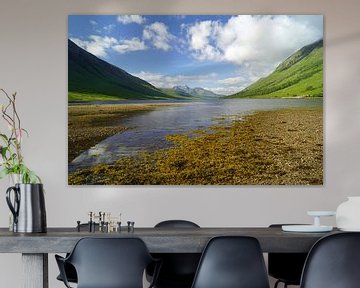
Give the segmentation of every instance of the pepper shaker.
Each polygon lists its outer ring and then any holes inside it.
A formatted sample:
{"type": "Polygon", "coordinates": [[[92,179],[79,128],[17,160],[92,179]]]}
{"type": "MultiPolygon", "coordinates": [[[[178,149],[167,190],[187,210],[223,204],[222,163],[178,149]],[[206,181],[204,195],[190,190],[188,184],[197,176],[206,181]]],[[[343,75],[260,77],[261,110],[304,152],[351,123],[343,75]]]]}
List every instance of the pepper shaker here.
{"type": "Polygon", "coordinates": [[[92,228],[93,224],[92,226],[93,222],[93,212],[91,211],[88,213],[89,217],[88,225],[89,227],[89,232],[92,232],[92,228]]]}
{"type": "Polygon", "coordinates": [[[77,223],[77,232],[80,232],[80,225],[81,221],[78,220],[77,223]]]}

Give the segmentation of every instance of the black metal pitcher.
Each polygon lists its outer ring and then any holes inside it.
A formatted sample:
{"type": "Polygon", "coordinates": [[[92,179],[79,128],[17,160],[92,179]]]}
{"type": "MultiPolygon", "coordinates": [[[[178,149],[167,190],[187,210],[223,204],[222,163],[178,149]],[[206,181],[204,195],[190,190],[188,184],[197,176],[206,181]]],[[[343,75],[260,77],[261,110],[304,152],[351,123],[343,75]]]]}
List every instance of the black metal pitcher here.
{"type": "Polygon", "coordinates": [[[15,186],[9,187],[6,192],[6,200],[14,219],[13,224],[13,232],[30,233],[42,233],[47,232],[45,203],[44,193],[42,184],[15,184],[15,186]],[[12,192],[15,194],[11,197],[12,192]]]}

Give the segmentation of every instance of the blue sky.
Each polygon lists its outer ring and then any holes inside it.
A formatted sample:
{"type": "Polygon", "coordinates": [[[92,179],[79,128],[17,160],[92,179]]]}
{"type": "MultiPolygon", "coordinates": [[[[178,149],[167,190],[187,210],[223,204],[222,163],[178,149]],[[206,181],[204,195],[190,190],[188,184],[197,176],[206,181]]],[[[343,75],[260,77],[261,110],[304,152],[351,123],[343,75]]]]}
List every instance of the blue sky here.
{"type": "Polygon", "coordinates": [[[130,73],[143,79],[158,87],[169,88],[178,85],[187,85],[191,87],[200,87],[211,90],[216,93],[228,95],[240,91],[258,79],[267,75],[280,63],[287,57],[300,48],[317,40],[323,38],[323,15],[166,15],[70,15],[68,21],[68,37],[78,45],[96,56],[125,70],[130,73]]]}

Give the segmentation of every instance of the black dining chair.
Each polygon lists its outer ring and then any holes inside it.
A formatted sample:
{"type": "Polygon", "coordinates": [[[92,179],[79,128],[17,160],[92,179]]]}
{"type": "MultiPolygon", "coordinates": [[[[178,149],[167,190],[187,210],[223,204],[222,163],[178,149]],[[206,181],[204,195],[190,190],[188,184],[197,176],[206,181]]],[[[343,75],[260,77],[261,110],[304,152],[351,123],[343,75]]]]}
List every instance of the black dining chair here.
{"type": "MultiPolygon", "coordinates": [[[[73,283],[77,283],[77,274],[75,269],[74,266],[69,263],[65,262],[64,264],[64,268],[67,279],[67,281],[73,283]]],[[[80,224],[80,229],[89,229],[89,224],[87,223],[84,223],[80,224]]],[[[58,280],[63,282],[63,280],[61,274],[60,274],[55,278],[58,280]]],[[[99,229],[99,224],[97,223],[95,223],[95,229],[99,229]]],[[[67,258],[69,255],[69,253],[67,253],[66,256],[67,258]]]]}
{"type": "Polygon", "coordinates": [[[310,251],[306,261],[301,281],[300,288],[356,288],[360,287],[360,232],[348,232],[329,235],[322,238],[316,242],[310,251]]]}
{"type": "MultiPolygon", "coordinates": [[[[162,261],[162,266],[155,284],[155,288],[190,288],[192,284],[196,271],[201,255],[200,253],[159,253],[155,254],[151,254],[162,261]]],[[[181,228],[195,228],[193,229],[201,228],[197,224],[190,221],[184,220],[167,220],[159,223],[155,225],[155,229],[161,229],[168,228],[172,229],[181,228]]],[[[152,279],[153,273],[153,268],[151,265],[147,270],[147,278],[148,280],[152,279]]]]}
{"type": "MultiPolygon", "coordinates": [[[[60,272],[61,276],[66,287],[70,287],[65,270],[65,263],[69,263],[74,266],[77,274],[77,288],[92,288],[96,287],[107,288],[143,288],[143,275],[146,268],[149,264],[156,262],[159,264],[155,266],[154,278],[154,282],[160,267],[160,262],[152,258],[144,242],[138,238],[103,238],[83,238],[78,241],[73,250],[68,257],[64,258],[58,255],[55,256],[60,272]]],[[[149,287],[154,287],[152,282],[149,287]]]]}
{"type": "Polygon", "coordinates": [[[195,277],[192,288],[269,288],[267,273],[261,248],[257,239],[252,237],[244,236],[219,236],[211,239],[204,250],[195,277]]]}
{"type": "MultiPolygon", "coordinates": [[[[280,283],[283,283],[284,287],[285,288],[289,285],[300,285],[300,281],[302,272],[307,255],[307,253],[268,253],[268,275],[278,280],[274,283],[274,288],[277,288],[280,283]]],[[[287,224],[273,224],[268,227],[271,228],[281,228],[282,225],[289,225],[287,224]]]]}

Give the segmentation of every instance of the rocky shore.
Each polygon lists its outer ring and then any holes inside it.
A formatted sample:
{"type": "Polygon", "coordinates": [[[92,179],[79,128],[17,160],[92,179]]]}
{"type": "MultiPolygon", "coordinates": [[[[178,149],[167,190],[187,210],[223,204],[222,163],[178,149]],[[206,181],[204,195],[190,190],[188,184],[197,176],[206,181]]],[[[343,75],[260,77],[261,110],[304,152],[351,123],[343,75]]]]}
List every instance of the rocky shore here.
{"type": "Polygon", "coordinates": [[[168,140],[175,145],[171,148],[159,150],[153,153],[143,153],[133,157],[122,157],[115,165],[100,165],[77,171],[69,175],[69,184],[104,184],[109,185],[130,184],[134,185],[147,184],[172,185],[203,185],[207,184],[222,185],[323,185],[323,108],[297,108],[268,111],[262,111],[246,116],[244,120],[234,120],[230,126],[222,125],[213,126],[210,132],[200,131],[193,132],[188,135],[181,134],[169,136],[168,140]]]}

